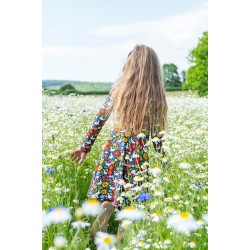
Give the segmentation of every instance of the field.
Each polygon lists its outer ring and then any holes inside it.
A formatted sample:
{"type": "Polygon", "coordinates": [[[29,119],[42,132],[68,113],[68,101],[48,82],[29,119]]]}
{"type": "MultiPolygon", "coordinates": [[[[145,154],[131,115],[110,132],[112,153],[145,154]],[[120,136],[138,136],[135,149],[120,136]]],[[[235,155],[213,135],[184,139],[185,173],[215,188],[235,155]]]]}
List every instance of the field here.
{"type": "MultiPolygon", "coordinates": [[[[146,184],[149,188],[151,198],[145,201],[136,202],[132,205],[143,214],[142,218],[127,224],[124,228],[124,244],[115,245],[112,249],[122,249],[126,250],[141,249],[187,249],[191,248],[200,249],[208,249],[207,215],[208,211],[208,171],[207,138],[207,99],[195,96],[188,92],[167,93],[169,112],[168,118],[169,127],[164,136],[165,141],[162,147],[168,157],[162,158],[161,154],[155,152],[151,142],[149,154],[150,158],[149,165],[150,169],[161,170],[150,173],[150,182],[146,184]]],[[[88,221],[91,225],[96,217],[82,216],[79,212],[82,205],[86,198],[86,194],[96,163],[108,137],[112,125],[108,119],[89,153],[81,165],[70,160],[70,152],[81,145],[83,138],[106,96],[96,96],[43,96],[43,146],[42,150],[43,164],[42,168],[43,188],[43,249],[70,249],[96,249],[89,239],[89,226],[88,221]],[[59,208],[53,224],[46,221],[46,216],[58,206],[64,206],[59,208]],[[81,224],[83,228],[75,226],[81,224]]],[[[111,234],[116,234],[118,223],[113,214],[108,231],[111,234]]]]}

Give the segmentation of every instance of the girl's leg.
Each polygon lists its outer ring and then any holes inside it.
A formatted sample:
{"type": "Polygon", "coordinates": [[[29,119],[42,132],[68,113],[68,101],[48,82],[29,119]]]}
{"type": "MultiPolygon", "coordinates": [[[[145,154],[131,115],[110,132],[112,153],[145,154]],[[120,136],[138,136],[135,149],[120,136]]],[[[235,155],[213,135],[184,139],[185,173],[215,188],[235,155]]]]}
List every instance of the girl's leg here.
{"type": "Polygon", "coordinates": [[[109,202],[108,201],[104,201],[102,204],[103,212],[99,215],[97,217],[91,228],[90,233],[91,240],[94,242],[94,240],[95,236],[98,231],[107,232],[108,224],[109,221],[111,217],[114,210],[114,206],[109,202]]]}
{"type": "Polygon", "coordinates": [[[117,232],[117,240],[119,244],[122,244],[123,242],[123,227],[122,229],[121,224],[120,222],[117,232]]]}

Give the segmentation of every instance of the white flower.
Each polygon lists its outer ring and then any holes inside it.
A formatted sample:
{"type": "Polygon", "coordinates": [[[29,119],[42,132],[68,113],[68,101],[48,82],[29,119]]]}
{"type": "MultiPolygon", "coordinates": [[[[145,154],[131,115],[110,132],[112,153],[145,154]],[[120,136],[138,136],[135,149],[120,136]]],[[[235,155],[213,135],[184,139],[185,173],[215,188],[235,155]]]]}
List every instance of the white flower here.
{"type": "Polygon", "coordinates": [[[54,242],[55,247],[59,248],[63,248],[67,243],[67,239],[65,237],[61,236],[56,236],[54,239],[53,244],[54,242]]]}
{"type": "Polygon", "coordinates": [[[135,176],[133,180],[137,182],[141,181],[145,178],[140,176],[139,176],[135,176]]]}
{"type": "Polygon", "coordinates": [[[71,224],[73,228],[83,228],[83,229],[90,226],[91,224],[87,222],[81,221],[83,220],[79,220],[77,221],[71,223],[71,224]]]}
{"type": "Polygon", "coordinates": [[[197,222],[190,213],[184,212],[179,212],[181,213],[170,216],[167,220],[167,225],[173,228],[178,232],[184,233],[188,235],[189,235],[190,231],[194,231],[198,229],[199,227],[196,222],[197,222]]]}
{"type": "Polygon", "coordinates": [[[131,225],[132,223],[132,221],[128,220],[122,220],[121,225],[122,228],[125,228],[131,225]]]}
{"type": "Polygon", "coordinates": [[[195,248],[196,247],[196,243],[193,241],[187,244],[190,248],[195,248]]]}
{"type": "Polygon", "coordinates": [[[110,250],[114,245],[115,247],[116,241],[116,239],[114,235],[103,232],[99,232],[101,231],[97,232],[95,239],[95,244],[97,245],[97,249],[100,250],[110,250]]]}
{"type": "Polygon", "coordinates": [[[155,177],[159,176],[160,175],[162,171],[160,167],[159,166],[155,166],[155,167],[149,169],[149,172],[155,177]]]}
{"type": "Polygon", "coordinates": [[[62,207],[54,207],[47,212],[44,216],[43,220],[44,220],[43,224],[48,226],[49,225],[55,223],[63,223],[67,221],[70,221],[72,217],[69,211],[66,207],[60,206],[62,207]]]}
{"type": "Polygon", "coordinates": [[[102,211],[101,204],[97,199],[91,198],[87,200],[82,204],[83,214],[87,216],[95,216],[99,215],[102,211]]]}
{"type": "Polygon", "coordinates": [[[167,161],[168,163],[168,159],[165,155],[161,160],[166,163],[167,161]]]}
{"type": "Polygon", "coordinates": [[[137,136],[138,139],[142,139],[141,138],[143,139],[147,136],[143,133],[139,133],[137,136]]]}
{"type": "Polygon", "coordinates": [[[201,219],[200,219],[197,221],[197,225],[201,226],[204,225],[204,221],[201,219]]]}
{"type": "Polygon", "coordinates": [[[153,213],[152,215],[151,213],[152,221],[155,222],[160,222],[158,221],[162,220],[162,216],[158,213],[153,213]]]}
{"type": "Polygon", "coordinates": [[[203,213],[202,218],[205,222],[207,225],[208,221],[208,214],[204,214],[203,213]]]}
{"type": "Polygon", "coordinates": [[[180,168],[187,169],[188,169],[192,166],[187,162],[182,162],[184,163],[180,163],[179,166],[180,168]]]}
{"type": "Polygon", "coordinates": [[[159,189],[155,190],[155,194],[154,192],[155,196],[163,196],[164,194],[162,190],[159,189]]]}
{"type": "Polygon", "coordinates": [[[158,137],[154,137],[152,140],[152,142],[158,143],[160,140],[158,137]]]}
{"type": "Polygon", "coordinates": [[[173,197],[174,200],[179,200],[181,198],[180,194],[175,194],[173,197]]]}
{"type": "Polygon", "coordinates": [[[127,220],[134,221],[142,219],[142,218],[144,214],[144,212],[142,210],[136,209],[131,206],[128,206],[126,207],[122,210],[116,213],[116,219],[119,220],[124,220],[122,219],[127,220]]]}
{"type": "Polygon", "coordinates": [[[134,185],[130,183],[128,183],[124,185],[124,188],[127,189],[132,187],[134,185]]]}

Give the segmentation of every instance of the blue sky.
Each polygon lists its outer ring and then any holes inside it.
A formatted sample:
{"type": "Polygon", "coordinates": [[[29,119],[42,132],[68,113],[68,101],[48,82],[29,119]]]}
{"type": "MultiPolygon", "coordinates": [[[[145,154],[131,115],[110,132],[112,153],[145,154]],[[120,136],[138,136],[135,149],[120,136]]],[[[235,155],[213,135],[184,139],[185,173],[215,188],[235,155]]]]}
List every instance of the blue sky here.
{"type": "Polygon", "coordinates": [[[188,68],[187,58],[189,50],[193,48],[197,43],[198,39],[207,28],[207,1],[201,0],[178,0],[174,1],[164,0],[125,0],[127,1],[116,0],[43,0],[43,79],[79,80],[86,81],[115,81],[121,73],[122,66],[126,59],[127,55],[133,48],[137,44],[144,44],[153,48],[156,52],[159,58],[161,64],[172,62],[176,64],[180,71],[188,68]]]}

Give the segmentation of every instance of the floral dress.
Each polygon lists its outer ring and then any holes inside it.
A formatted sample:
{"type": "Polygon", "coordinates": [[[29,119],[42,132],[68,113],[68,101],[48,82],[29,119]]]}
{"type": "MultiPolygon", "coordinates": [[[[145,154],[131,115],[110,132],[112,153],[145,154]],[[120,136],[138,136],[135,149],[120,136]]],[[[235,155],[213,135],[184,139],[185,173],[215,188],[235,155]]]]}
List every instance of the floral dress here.
{"type": "MultiPolygon", "coordinates": [[[[113,128],[111,131],[105,146],[96,164],[94,172],[87,195],[88,198],[95,198],[102,202],[103,201],[109,201],[120,210],[121,204],[130,205],[131,203],[131,195],[125,195],[126,192],[142,184],[142,173],[148,171],[149,161],[147,141],[149,140],[150,135],[154,137],[159,134],[155,131],[150,133],[150,130],[146,128],[136,135],[130,132],[127,132],[117,128],[113,128]]],[[[83,152],[90,153],[91,148],[103,126],[109,117],[112,110],[112,97],[110,93],[101,108],[96,115],[94,120],[86,135],[83,143],[81,149],[83,152]]],[[[158,152],[161,148],[162,144],[162,139],[152,141],[155,148],[158,152]]]]}

